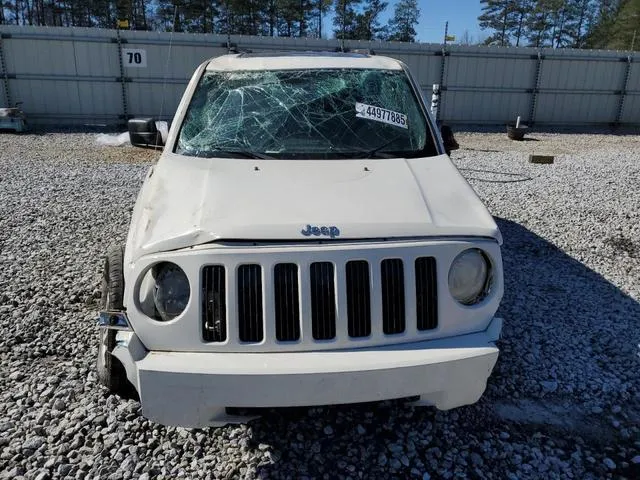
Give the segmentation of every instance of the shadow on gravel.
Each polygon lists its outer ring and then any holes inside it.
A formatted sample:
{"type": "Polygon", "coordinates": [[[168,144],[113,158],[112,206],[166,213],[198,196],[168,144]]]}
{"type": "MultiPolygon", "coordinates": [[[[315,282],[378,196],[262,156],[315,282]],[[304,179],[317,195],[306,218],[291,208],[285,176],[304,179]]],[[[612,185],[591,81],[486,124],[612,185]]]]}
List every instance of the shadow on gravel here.
{"type": "MultiPolygon", "coordinates": [[[[560,125],[543,125],[537,124],[529,127],[528,135],[539,133],[566,134],[578,135],[583,134],[594,135],[638,136],[640,130],[636,127],[628,126],[587,125],[566,126],[560,125]]],[[[504,133],[506,138],[506,125],[490,125],[464,124],[451,124],[454,132],[498,133],[504,133]]],[[[525,136],[525,140],[528,140],[525,136]]]]}
{"type": "MultiPolygon", "coordinates": [[[[492,404],[493,421],[499,424],[512,423],[525,435],[539,432],[569,445],[573,442],[593,447],[596,452],[604,452],[620,466],[635,455],[616,456],[621,451],[640,453],[637,442],[640,438],[640,391],[638,382],[640,377],[640,304],[604,277],[521,225],[505,219],[496,219],[504,237],[503,256],[505,271],[505,293],[499,314],[506,319],[501,346],[501,357],[490,381],[486,395],[492,404]]],[[[629,478],[640,478],[640,466],[632,465],[615,471],[629,478]]],[[[628,254],[634,262],[637,252],[624,241],[615,254],[628,254]]]]}
{"type": "Polygon", "coordinates": [[[474,476],[477,469],[486,473],[516,471],[520,467],[513,463],[514,452],[487,458],[487,448],[501,450],[502,441],[521,446],[523,462],[537,462],[526,457],[526,449],[537,449],[536,455],[554,457],[564,462],[578,463],[589,478],[605,476],[608,472],[601,460],[590,462],[589,456],[607,456],[617,463],[616,475],[628,478],[640,478],[637,465],[627,464],[637,451],[637,427],[639,419],[638,356],[640,305],[603,277],[519,224],[503,219],[497,219],[504,237],[505,295],[499,314],[505,318],[501,355],[484,397],[477,404],[447,412],[407,407],[400,401],[315,408],[276,409],[263,412],[264,417],[252,423],[254,448],[263,443],[273,448],[274,463],[259,468],[260,478],[313,477],[342,478],[420,478],[423,471],[435,472],[449,469],[448,453],[463,451],[471,459],[468,464],[455,466],[474,476]]]}

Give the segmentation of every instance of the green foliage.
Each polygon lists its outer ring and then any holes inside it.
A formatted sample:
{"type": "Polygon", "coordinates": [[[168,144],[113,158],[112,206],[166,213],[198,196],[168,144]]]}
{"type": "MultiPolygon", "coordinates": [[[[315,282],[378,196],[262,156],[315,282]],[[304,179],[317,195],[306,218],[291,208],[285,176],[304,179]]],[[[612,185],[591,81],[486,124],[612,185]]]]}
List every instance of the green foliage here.
{"type": "Polygon", "coordinates": [[[622,0],[615,8],[611,8],[601,13],[601,18],[586,40],[586,45],[591,48],[603,48],[625,50],[633,50],[640,51],[640,0],[622,0]]]}
{"type": "Polygon", "coordinates": [[[416,33],[415,28],[419,21],[420,11],[417,4],[417,0],[399,0],[396,4],[393,17],[389,22],[389,33],[388,40],[407,42],[415,42],[416,33]]]}
{"type": "Polygon", "coordinates": [[[387,36],[386,32],[387,28],[380,25],[379,18],[387,7],[388,3],[381,0],[370,0],[364,8],[362,12],[357,15],[356,22],[356,38],[363,40],[383,39],[387,36]]]}
{"type": "Polygon", "coordinates": [[[182,31],[186,32],[294,36],[320,36],[322,25],[321,14],[327,14],[334,0],[3,0],[0,6],[0,23],[35,25],[68,26],[115,28],[118,20],[128,20],[130,30],[141,30],[182,31]]]}
{"type": "Polygon", "coordinates": [[[630,48],[635,34],[638,39],[639,20],[635,13],[640,13],[640,0],[480,0],[482,5],[482,13],[478,18],[480,27],[491,32],[485,43],[495,45],[508,46],[513,45],[517,46],[526,45],[535,47],[612,48],[630,48]]]}
{"type": "Polygon", "coordinates": [[[334,34],[337,39],[357,39],[358,29],[358,11],[361,0],[336,0],[334,6],[334,17],[333,21],[334,25],[334,34]]]}
{"type": "Polygon", "coordinates": [[[494,33],[487,38],[485,43],[490,44],[496,44],[502,46],[510,45],[510,41],[509,34],[513,29],[516,22],[516,16],[517,0],[481,0],[482,8],[482,13],[478,18],[481,29],[492,29],[494,33]]]}

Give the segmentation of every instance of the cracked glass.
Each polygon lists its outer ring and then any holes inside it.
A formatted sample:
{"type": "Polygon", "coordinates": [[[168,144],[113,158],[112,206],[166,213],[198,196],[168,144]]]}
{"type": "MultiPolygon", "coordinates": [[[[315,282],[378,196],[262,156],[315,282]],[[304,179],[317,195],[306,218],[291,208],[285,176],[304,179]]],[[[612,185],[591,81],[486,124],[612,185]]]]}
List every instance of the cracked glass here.
{"type": "Polygon", "coordinates": [[[401,70],[359,69],[306,69],[221,72],[207,71],[200,80],[192,98],[178,138],[176,153],[193,156],[210,157],[272,158],[347,158],[428,156],[437,154],[427,122],[405,72],[401,70]]]}

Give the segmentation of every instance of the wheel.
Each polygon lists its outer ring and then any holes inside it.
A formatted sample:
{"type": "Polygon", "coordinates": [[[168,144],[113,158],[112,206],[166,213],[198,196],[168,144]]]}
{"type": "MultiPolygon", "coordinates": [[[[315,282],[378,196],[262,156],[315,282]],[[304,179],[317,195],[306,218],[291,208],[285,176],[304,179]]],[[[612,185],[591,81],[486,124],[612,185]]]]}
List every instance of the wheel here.
{"type": "MultiPolygon", "coordinates": [[[[123,391],[127,385],[126,371],[120,361],[111,354],[116,345],[116,331],[103,328],[100,328],[97,362],[96,366],[98,379],[111,393],[118,393],[123,391]]],[[[102,288],[101,305],[104,310],[123,310],[124,283],[123,270],[123,248],[119,246],[112,246],[107,249],[105,258],[102,282],[102,288]]]]}

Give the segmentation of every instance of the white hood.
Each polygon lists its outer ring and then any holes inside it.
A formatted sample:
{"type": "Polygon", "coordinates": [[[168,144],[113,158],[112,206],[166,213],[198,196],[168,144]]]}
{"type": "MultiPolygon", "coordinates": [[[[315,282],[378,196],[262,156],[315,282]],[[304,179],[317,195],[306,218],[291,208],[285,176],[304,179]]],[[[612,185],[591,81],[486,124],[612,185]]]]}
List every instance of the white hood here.
{"type": "Polygon", "coordinates": [[[322,160],[295,161],[283,160],[211,159],[164,154],[143,187],[134,210],[129,242],[133,259],[142,255],[192,246],[219,240],[300,240],[329,238],[304,236],[301,232],[307,225],[338,227],[340,240],[408,237],[475,236],[494,238],[501,243],[500,233],[493,219],[475,193],[446,156],[411,159],[322,160]]]}

